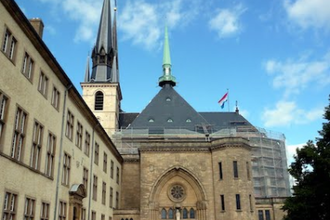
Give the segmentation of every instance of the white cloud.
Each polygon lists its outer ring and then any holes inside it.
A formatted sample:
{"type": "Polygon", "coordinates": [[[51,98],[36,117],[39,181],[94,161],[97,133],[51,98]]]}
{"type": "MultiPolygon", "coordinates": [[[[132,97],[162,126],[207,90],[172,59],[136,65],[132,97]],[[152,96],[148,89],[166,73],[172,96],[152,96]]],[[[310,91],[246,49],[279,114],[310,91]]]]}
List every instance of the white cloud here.
{"type": "Polygon", "coordinates": [[[157,4],[152,4],[142,0],[132,1],[128,0],[121,12],[118,23],[119,29],[124,33],[124,40],[131,40],[133,44],[142,46],[148,49],[152,49],[156,47],[160,44],[160,39],[162,31],[164,27],[164,23],[165,21],[170,28],[174,28],[179,25],[184,25],[190,22],[194,17],[197,12],[196,1],[191,2],[187,0],[173,0],[167,1],[157,4]]]}
{"type": "Polygon", "coordinates": [[[325,55],[325,56],[318,60],[307,61],[305,57],[303,60],[298,60],[294,61],[290,60],[284,62],[275,60],[269,60],[265,62],[264,67],[267,73],[271,74],[273,77],[273,87],[277,89],[283,88],[285,97],[287,97],[291,94],[298,94],[310,85],[313,84],[313,86],[324,86],[330,84],[330,53],[325,55]]]}
{"type": "Polygon", "coordinates": [[[242,26],[239,20],[241,15],[246,11],[246,8],[245,8],[240,4],[230,9],[220,9],[216,15],[210,20],[209,21],[209,28],[212,30],[216,31],[218,35],[220,38],[224,38],[233,36],[237,34],[242,31],[242,26]]]}
{"type": "Polygon", "coordinates": [[[306,145],[306,143],[302,143],[302,144],[291,145],[287,145],[286,148],[286,154],[288,167],[294,160],[293,156],[296,155],[296,149],[300,149],[301,148],[305,145],[306,145]]]}
{"type": "Polygon", "coordinates": [[[303,28],[324,28],[330,30],[330,0],[284,0],[284,7],[290,20],[291,21],[296,24],[303,28]]]}
{"type": "Polygon", "coordinates": [[[262,115],[262,118],[266,127],[287,126],[294,124],[305,124],[322,118],[323,110],[322,108],[315,108],[308,111],[301,109],[297,106],[295,102],[291,101],[280,101],[276,103],[275,109],[265,109],[262,115]]]}

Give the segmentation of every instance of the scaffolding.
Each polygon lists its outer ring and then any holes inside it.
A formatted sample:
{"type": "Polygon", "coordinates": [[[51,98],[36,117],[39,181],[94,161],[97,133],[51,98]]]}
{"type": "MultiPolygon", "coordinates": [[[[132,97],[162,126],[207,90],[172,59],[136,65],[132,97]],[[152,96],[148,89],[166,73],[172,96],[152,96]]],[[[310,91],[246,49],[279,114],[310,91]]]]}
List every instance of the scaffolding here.
{"type": "Polygon", "coordinates": [[[248,139],[252,150],[252,154],[251,159],[252,163],[252,172],[254,183],[255,197],[286,197],[291,195],[290,190],[289,175],[287,169],[287,163],[285,141],[285,136],[281,133],[271,131],[253,126],[244,126],[216,127],[212,126],[212,130],[208,129],[206,134],[205,130],[197,129],[194,131],[183,128],[176,128],[166,129],[164,128],[158,129],[156,133],[154,128],[152,131],[148,129],[140,129],[134,128],[118,130],[112,137],[120,153],[128,155],[137,154],[140,146],[140,140],[151,139],[173,140],[184,139],[192,141],[201,140],[207,141],[227,137],[242,137],[248,139]]]}

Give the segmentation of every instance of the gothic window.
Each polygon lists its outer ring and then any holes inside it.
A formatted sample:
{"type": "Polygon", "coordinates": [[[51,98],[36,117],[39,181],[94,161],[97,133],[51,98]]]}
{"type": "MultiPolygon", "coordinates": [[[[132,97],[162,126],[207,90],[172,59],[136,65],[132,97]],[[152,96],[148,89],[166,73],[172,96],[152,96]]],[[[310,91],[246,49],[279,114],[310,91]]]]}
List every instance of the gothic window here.
{"type": "Polygon", "coordinates": [[[224,195],[220,195],[221,205],[221,211],[225,211],[225,206],[224,195]]]}
{"type": "Polygon", "coordinates": [[[170,219],[174,219],[174,213],[172,208],[170,208],[168,212],[168,218],[170,219]]]}
{"type": "Polygon", "coordinates": [[[194,219],[195,217],[195,211],[192,207],[190,210],[190,219],[194,219]]]}
{"type": "Polygon", "coordinates": [[[104,96],[102,92],[98,91],[95,95],[95,105],[94,109],[97,110],[103,110],[103,106],[104,96]]]}
{"type": "Polygon", "coordinates": [[[234,178],[238,178],[238,162],[237,161],[233,161],[233,168],[234,178]]]}
{"type": "Polygon", "coordinates": [[[240,194],[236,194],[236,208],[237,210],[241,210],[241,205],[240,198],[240,194]]]}
{"type": "Polygon", "coordinates": [[[161,212],[161,217],[162,219],[166,219],[167,217],[167,211],[163,208],[161,212]]]}
{"type": "Polygon", "coordinates": [[[188,219],[188,211],[185,207],[183,210],[183,219],[188,219]]]}

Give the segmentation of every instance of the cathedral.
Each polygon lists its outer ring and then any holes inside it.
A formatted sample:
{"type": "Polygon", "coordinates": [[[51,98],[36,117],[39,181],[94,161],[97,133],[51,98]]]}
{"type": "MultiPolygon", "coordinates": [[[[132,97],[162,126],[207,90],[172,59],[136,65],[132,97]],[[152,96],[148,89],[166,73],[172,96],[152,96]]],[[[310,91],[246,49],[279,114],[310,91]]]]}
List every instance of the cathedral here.
{"type": "Polygon", "coordinates": [[[284,135],[271,133],[253,125],[241,115],[238,108],[233,112],[198,112],[175,90],[176,79],[172,72],[172,62],[170,54],[170,41],[166,27],[164,33],[163,62],[158,80],[159,91],[141,112],[128,112],[121,107],[122,96],[118,58],[117,27],[117,9],[111,7],[110,0],[104,0],[96,41],[85,74],[81,74],[82,96],[77,90],[42,40],[43,24],[40,19],[27,19],[13,0],[0,0],[0,35],[1,45],[0,62],[1,66],[0,81],[0,175],[0,198],[1,216],[3,220],[13,220],[17,218],[65,220],[152,220],[167,219],[230,220],[280,220],[284,214],[281,209],[284,199],[291,195],[286,160],[284,135]]]}

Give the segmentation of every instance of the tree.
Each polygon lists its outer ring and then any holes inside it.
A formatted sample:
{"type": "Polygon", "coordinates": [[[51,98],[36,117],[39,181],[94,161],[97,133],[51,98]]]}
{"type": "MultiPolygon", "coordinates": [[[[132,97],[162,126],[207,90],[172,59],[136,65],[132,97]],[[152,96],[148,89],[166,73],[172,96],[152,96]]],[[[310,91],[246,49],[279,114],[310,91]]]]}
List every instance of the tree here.
{"type": "Polygon", "coordinates": [[[289,172],[296,180],[296,184],[293,188],[293,197],[288,198],[283,206],[283,210],[287,211],[287,216],[283,219],[288,220],[330,220],[330,94],[329,97],[329,106],[325,107],[324,119],[326,120],[321,131],[319,131],[320,137],[316,139],[316,144],[309,140],[304,147],[296,150],[296,154],[294,157],[295,161],[290,165],[289,172]]]}

